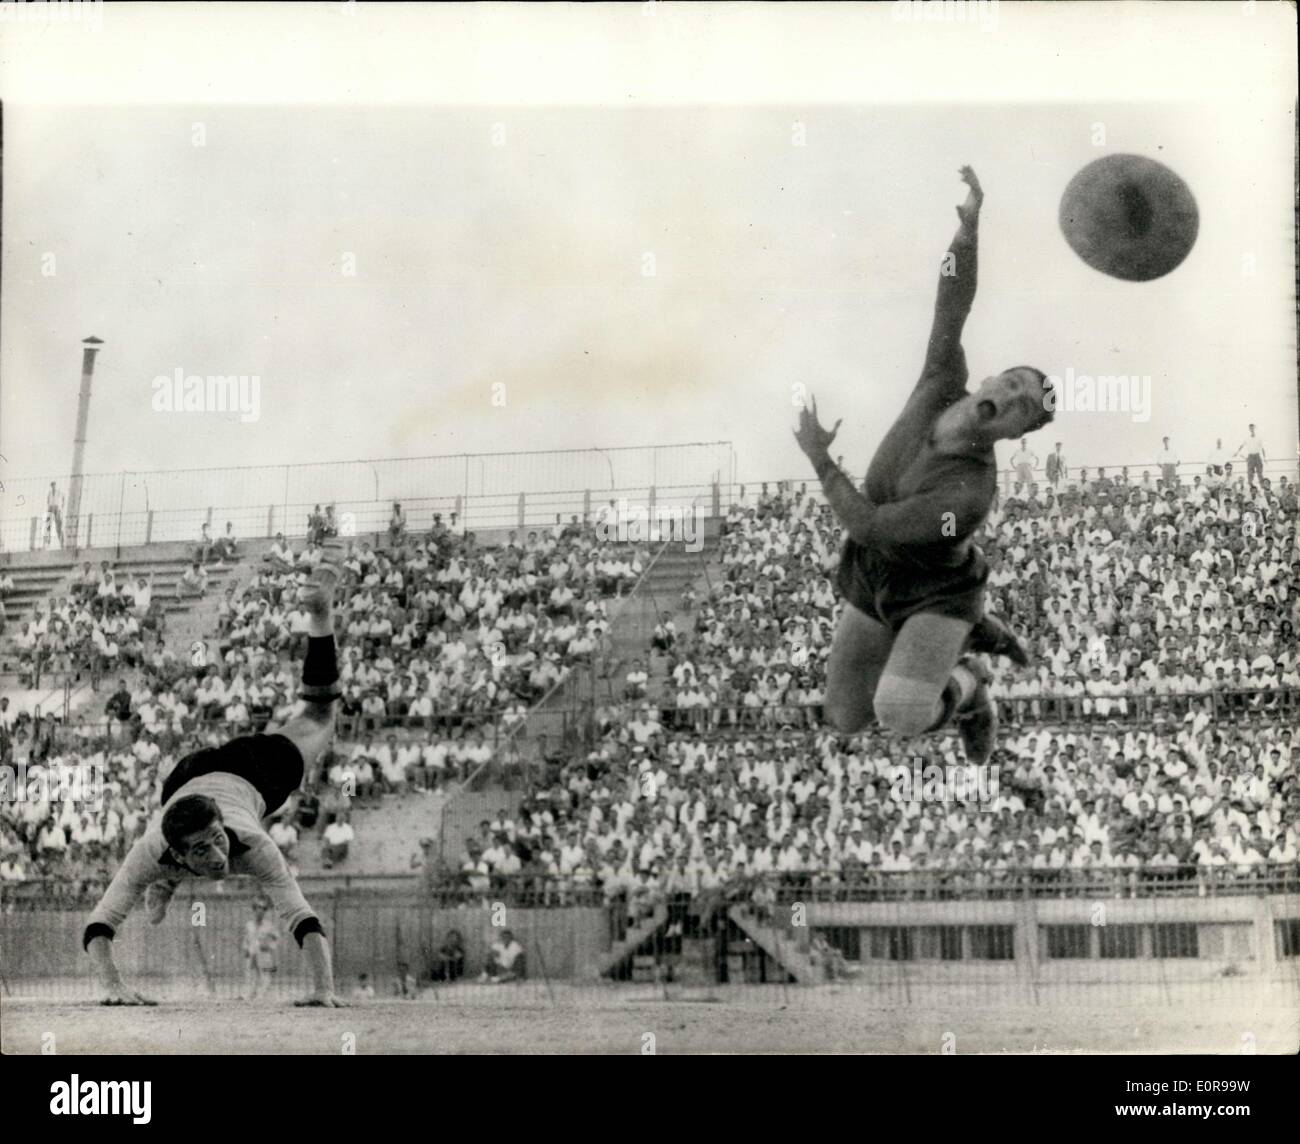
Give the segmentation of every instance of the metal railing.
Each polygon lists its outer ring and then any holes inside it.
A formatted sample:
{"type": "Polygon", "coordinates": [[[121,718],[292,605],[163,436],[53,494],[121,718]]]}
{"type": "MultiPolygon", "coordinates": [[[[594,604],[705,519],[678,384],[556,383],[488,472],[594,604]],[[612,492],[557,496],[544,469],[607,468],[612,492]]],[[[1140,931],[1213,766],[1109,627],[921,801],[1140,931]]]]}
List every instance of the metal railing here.
{"type": "MultiPolygon", "coordinates": [[[[89,474],[83,477],[79,522],[75,533],[82,548],[197,540],[204,522],[220,537],[230,521],[239,539],[306,536],[308,517],[317,506],[334,505],[336,518],[358,534],[387,531],[393,501],[402,504],[410,530],[426,530],[437,512],[447,521],[454,512],[462,529],[542,527],[577,514],[580,519],[611,499],[627,498],[632,504],[669,503],[687,505],[732,482],[735,459],[730,441],[685,444],[344,461],[312,464],[89,474]]],[[[0,549],[15,551],[61,546],[46,508],[50,477],[6,480],[0,533],[0,549]]],[[[69,479],[60,475],[52,481],[64,493],[69,479]]],[[[63,520],[62,535],[70,535],[69,521],[63,520]]]]}
{"type": "MultiPolygon", "coordinates": [[[[444,908],[495,903],[530,909],[603,906],[631,898],[649,904],[676,896],[718,895],[725,900],[766,903],[768,907],[801,903],[996,901],[1030,898],[1115,899],[1243,897],[1300,893],[1300,863],[1163,864],[1141,861],[1134,867],[1062,867],[1057,869],[1017,866],[958,869],[896,870],[869,868],[838,874],[817,868],[800,871],[702,876],[697,872],[664,875],[636,889],[622,883],[603,885],[598,875],[527,873],[503,874],[462,872],[444,863],[442,872],[376,875],[319,872],[302,875],[303,888],[320,892],[392,893],[444,908]]],[[[93,875],[68,878],[39,877],[0,882],[0,910],[6,913],[32,909],[81,909],[96,902],[108,883],[93,875]]],[[[224,881],[219,895],[256,891],[254,879],[234,875],[224,881]]]]}
{"type": "MultiPolygon", "coordinates": [[[[573,516],[588,520],[604,503],[624,501],[636,509],[704,507],[711,516],[729,510],[743,491],[754,504],[764,483],[769,489],[805,487],[814,500],[823,501],[817,479],[809,472],[792,477],[736,481],[734,452],[730,441],[663,446],[368,460],[280,466],[94,474],[85,476],[77,531],[80,548],[133,546],[175,541],[196,542],[203,523],[218,537],[230,521],[238,539],[307,536],[309,516],[317,506],[334,505],[336,517],[359,535],[387,531],[393,501],[402,503],[410,531],[426,530],[435,513],[467,530],[539,528],[573,516]]],[[[0,552],[62,548],[45,506],[50,478],[19,479],[6,483],[0,529],[0,552]]],[[[1297,480],[1297,462],[1287,459],[1265,461],[1263,476],[1297,480]]],[[[1178,474],[1184,487],[1205,473],[1207,461],[1181,463],[1178,474]]],[[[1012,491],[1018,476],[1011,467],[999,469],[998,484],[1004,494],[1012,491]]],[[[1051,484],[1038,469],[1034,479],[1041,489],[1063,487],[1072,477],[1051,484]]],[[[1158,479],[1158,465],[1129,466],[1131,479],[1138,480],[1144,466],[1158,479]]],[[[1068,468],[1075,478],[1082,469],[1095,476],[1095,465],[1068,468]]],[[[1113,477],[1123,466],[1103,466],[1113,477]]],[[[67,477],[53,483],[66,489],[67,477]]]]}

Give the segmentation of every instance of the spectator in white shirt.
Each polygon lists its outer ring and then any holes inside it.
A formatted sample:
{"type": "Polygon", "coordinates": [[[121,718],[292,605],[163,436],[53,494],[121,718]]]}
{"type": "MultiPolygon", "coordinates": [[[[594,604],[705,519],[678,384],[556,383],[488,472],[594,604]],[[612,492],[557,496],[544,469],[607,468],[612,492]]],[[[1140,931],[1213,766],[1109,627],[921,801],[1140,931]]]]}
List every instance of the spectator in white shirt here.
{"type": "Polygon", "coordinates": [[[1247,464],[1247,481],[1252,490],[1258,481],[1263,480],[1263,462],[1266,458],[1265,448],[1262,439],[1256,433],[1256,427],[1253,423],[1248,428],[1248,436],[1237,449],[1234,456],[1245,456],[1247,464]]]}
{"type": "Polygon", "coordinates": [[[350,845],[355,836],[353,828],[348,820],[349,816],[347,812],[340,812],[337,818],[325,828],[322,839],[322,864],[326,870],[347,859],[350,845]]]}
{"type": "Polygon", "coordinates": [[[1161,477],[1168,489],[1176,488],[1178,484],[1178,474],[1179,458],[1177,453],[1171,446],[1169,437],[1163,437],[1162,442],[1163,447],[1155,459],[1161,470],[1161,477]]]}
{"type": "Polygon", "coordinates": [[[489,955],[486,966],[480,977],[480,981],[490,981],[494,983],[512,982],[522,979],[524,968],[524,949],[516,940],[512,931],[507,929],[502,931],[499,939],[490,946],[489,955]]]}
{"type": "Polygon", "coordinates": [[[1016,481],[1026,492],[1033,479],[1033,474],[1038,462],[1038,458],[1028,446],[1027,439],[1021,438],[1020,447],[1012,457],[1011,462],[1016,477],[1016,481]]]}

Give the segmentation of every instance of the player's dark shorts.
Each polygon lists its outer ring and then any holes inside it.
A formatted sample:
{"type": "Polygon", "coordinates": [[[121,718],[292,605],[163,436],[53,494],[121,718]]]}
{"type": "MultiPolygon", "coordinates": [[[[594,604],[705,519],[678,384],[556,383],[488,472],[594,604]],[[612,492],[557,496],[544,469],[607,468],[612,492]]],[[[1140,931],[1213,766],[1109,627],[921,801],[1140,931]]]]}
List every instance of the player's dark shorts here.
{"type": "Polygon", "coordinates": [[[863,547],[850,539],[845,542],[836,574],[836,587],[845,600],[871,618],[883,623],[896,633],[910,616],[921,612],[942,615],[975,623],[984,615],[983,597],[989,569],[983,554],[973,544],[964,563],[954,567],[930,566],[888,560],[877,551],[863,547]]]}
{"type": "Polygon", "coordinates": [[[298,747],[287,737],[277,734],[254,734],[233,739],[221,746],[200,749],[182,758],[164,782],[161,796],[164,806],[182,785],[199,776],[216,772],[231,773],[246,780],[255,787],[264,800],[267,816],[274,814],[301,785],[304,774],[304,760],[298,747]]]}

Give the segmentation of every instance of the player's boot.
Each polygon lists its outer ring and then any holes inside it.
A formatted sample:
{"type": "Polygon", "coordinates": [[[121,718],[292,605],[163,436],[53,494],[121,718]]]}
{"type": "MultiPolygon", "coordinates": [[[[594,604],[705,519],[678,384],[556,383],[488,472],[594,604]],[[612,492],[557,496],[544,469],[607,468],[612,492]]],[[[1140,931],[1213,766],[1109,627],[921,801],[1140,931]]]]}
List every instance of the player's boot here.
{"type": "Polygon", "coordinates": [[[179,883],[166,879],[150,883],[147,887],[145,893],[145,904],[148,920],[152,925],[157,925],[162,922],[166,915],[169,903],[179,883]]]}
{"type": "Polygon", "coordinates": [[[1002,656],[1009,659],[1021,667],[1028,667],[1030,662],[1029,656],[1023,645],[1003,622],[995,616],[985,614],[973,627],[968,637],[967,646],[968,651],[1002,656]]]}
{"type": "Polygon", "coordinates": [[[988,685],[992,678],[992,673],[986,664],[977,656],[965,655],[959,661],[959,665],[970,671],[977,681],[974,691],[954,714],[953,721],[961,737],[968,764],[979,765],[987,763],[995,746],[998,723],[996,708],[988,692],[988,685]]]}
{"type": "Polygon", "coordinates": [[[307,582],[300,591],[300,603],[315,616],[324,618],[331,612],[335,589],[342,577],[342,568],[345,549],[343,541],[337,538],[329,538],[322,543],[322,557],[309,576],[307,582]]]}

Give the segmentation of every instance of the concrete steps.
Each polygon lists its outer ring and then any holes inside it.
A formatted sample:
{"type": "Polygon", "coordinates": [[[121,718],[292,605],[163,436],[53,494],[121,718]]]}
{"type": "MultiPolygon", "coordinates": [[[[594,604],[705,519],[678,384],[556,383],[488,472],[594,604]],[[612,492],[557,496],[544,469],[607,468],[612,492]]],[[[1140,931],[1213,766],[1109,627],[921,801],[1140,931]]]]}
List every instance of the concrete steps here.
{"type": "MultiPolygon", "coordinates": [[[[48,565],[33,568],[11,567],[6,569],[14,581],[14,589],[5,595],[6,623],[6,638],[19,628],[22,622],[33,618],[38,604],[51,599],[69,595],[73,575],[80,565],[48,565]]],[[[154,575],[154,596],[168,616],[185,611],[193,596],[181,601],[175,600],[174,595],[178,582],[190,562],[141,559],[115,561],[112,568],[119,574],[118,578],[154,575]]],[[[238,563],[221,565],[208,564],[209,595],[223,591],[227,579],[238,563]]]]}
{"type": "Polygon", "coordinates": [[[685,986],[702,986],[715,984],[717,980],[717,938],[681,938],[681,954],[673,963],[673,979],[675,984],[685,986]]]}
{"type": "Polygon", "coordinates": [[[445,812],[441,812],[441,821],[426,833],[435,836],[444,861],[452,865],[464,847],[466,838],[477,834],[480,821],[494,819],[504,810],[512,816],[516,813],[522,797],[520,791],[508,791],[494,784],[480,790],[472,790],[462,787],[447,798],[445,812]]]}
{"type": "Polygon", "coordinates": [[[732,921],[743,932],[773,961],[787,972],[798,984],[811,984],[825,980],[825,970],[815,964],[799,941],[807,941],[809,931],[805,927],[779,926],[760,920],[753,910],[744,906],[732,906],[728,912],[732,921]]]}
{"type": "Polygon", "coordinates": [[[615,943],[610,949],[599,956],[585,971],[585,976],[590,980],[596,980],[605,975],[615,972],[623,962],[634,956],[641,945],[667,924],[668,914],[666,905],[660,904],[655,909],[652,915],[637,925],[629,928],[622,941],[615,943]]]}
{"type": "MultiPolygon", "coordinates": [[[[164,636],[170,648],[183,656],[196,639],[208,640],[216,629],[216,613],[220,598],[229,582],[242,577],[240,561],[208,566],[209,583],[206,597],[188,596],[178,602],[173,595],[180,577],[190,561],[140,556],[112,562],[120,580],[127,576],[153,575],[154,598],[163,611],[164,636]]],[[[11,597],[6,596],[7,627],[0,639],[0,672],[10,672],[16,667],[17,651],[14,640],[23,619],[33,618],[37,603],[66,595],[74,568],[51,562],[35,566],[8,567],[16,585],[24,585],[23,605],[27,613],[19,619],[9,607],[11,597]]],[[[88,675],[73,680],[74,700],[69,707],[79,721],[101,719],[111,690],[101,683],[98,690],[91,690],[88,675]]],[[[62,673],[43,673],[40,691],[62,688],[62,673]]],[[[139,669],[122,669],[120,674],[132,685],[138,679],[139,669]]],[[[48,702],[42,702],[42,711],[49,708],[48,702]]]]}
{"type": "MultiPolygon", "coordinates": [[[[687,585],[693,586],[699,599],[705,599],[709,583],[719,583],[722,577],[722,569],[718,556],[719,543],[715,537],[695,559],[692,578],[685,581],[672,597],[673,609],[669,616],[678,630],[679,643],[689,638],[695,621],[695,611],[684,606],[681,596],[687,585]],[[701,562],[699,558],[706,556],[708,560],[701,562]]],[[[648,693],[652,698],[661,695],[668,678],[667,672],[668,656],[660,654],[650,654],[648,638],[645,652],[648,677],[648,693]]],[[[668,583],[676,583],[676,577],[686,570],[682,564],[676,563],[670,569],[668,583]]]]}

